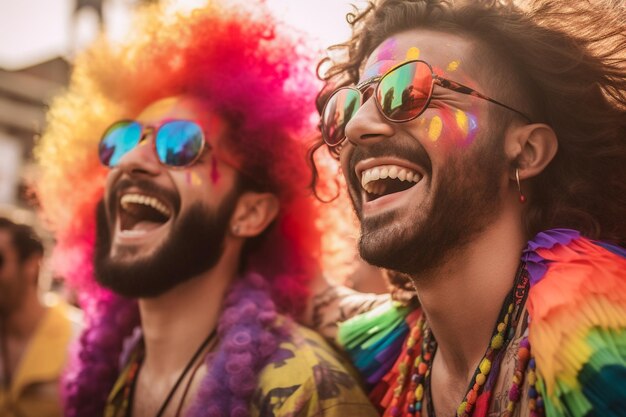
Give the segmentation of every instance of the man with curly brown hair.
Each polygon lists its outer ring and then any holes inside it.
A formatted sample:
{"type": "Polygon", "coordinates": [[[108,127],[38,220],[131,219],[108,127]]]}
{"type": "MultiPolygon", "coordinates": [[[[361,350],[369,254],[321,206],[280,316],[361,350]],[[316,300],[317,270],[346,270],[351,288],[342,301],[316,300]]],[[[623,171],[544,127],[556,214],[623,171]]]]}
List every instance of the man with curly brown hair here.
{"type": "Polygon", "coordinates": [[[338,338],[373,388],[370,397],[387,416],[591,416],[624,416],[626,408],[626,255],[626,199],[626,11],[622,4],[542,1],[521,7],[498,1],[459,2],[411,0],[380,0],[349,16],[354,32],[349,42],[334,47],[341,60],[331,61],[318,102],[323,142],[339,160],[353,205],[361,224],[360,255],[368,262],[406,275],[415,289],[416,300],[408,306],[386,305],[341,324],[338,338]]]}

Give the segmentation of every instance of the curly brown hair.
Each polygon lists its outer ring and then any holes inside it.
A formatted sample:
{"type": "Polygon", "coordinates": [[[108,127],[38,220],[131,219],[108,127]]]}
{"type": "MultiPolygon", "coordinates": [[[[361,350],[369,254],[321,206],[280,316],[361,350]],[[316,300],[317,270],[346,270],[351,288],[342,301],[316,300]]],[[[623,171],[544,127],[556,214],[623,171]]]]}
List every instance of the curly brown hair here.
{"type": "MultiPolygon", "coordinates": [[[[484,62],[495,63],[495,76],[490,83],[512,102],[528,107],[534,119],[549,124],[557,134],[559,148],[555,158],[540,175],[529,181],[533,193],[524,220],[529,235],[551,228],[564,227],[577,229],[590,238],[601,239],[626,246],[626,85],[626,6],[622,0],[527,1],[523,7],[504,0],[447,1],[443,0],[380,0],[369,3],[365,9],[348,14],[347,19],[354,33],[348,42],[330,47],[329,52],[340,59],[325,58],[318,66],[318,72],[331,65],[321,78],[325,83],[316,100],[320,113],[329,94],[338,87],[356,83],[365,60],[380,43],[390,36],[409,29],[424,28],[465,34],[478,40],[479,46],[475,52],[484,62]]],[[[508,123],[512,117],[504,112],[496,115],[499,123],[508,123]]],[[[323,145],[321,138],[310,152],[312,162],[313,153],[323,145]]]]}

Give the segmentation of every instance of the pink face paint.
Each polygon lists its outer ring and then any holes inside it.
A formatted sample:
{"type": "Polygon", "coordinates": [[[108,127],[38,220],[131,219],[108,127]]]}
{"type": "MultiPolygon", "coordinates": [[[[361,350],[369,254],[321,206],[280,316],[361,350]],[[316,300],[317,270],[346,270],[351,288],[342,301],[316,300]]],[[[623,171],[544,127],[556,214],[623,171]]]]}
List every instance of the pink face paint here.
{"type": "Polygon", "coordinates": [[[219,181],[220,177],[220,176],[217,165],[217,160],[216,158],[212,156],[211,159],[211,180],[213,184],[215,184],[219,181]]]}
{"type": "Polygon", "coordinates": [[[378,49],[378,53],[376,57],[376,61],[391,60],[395,58],[394,55],[396,52],[397,40],[392,37],[385,41],[380,45],[378,49]]]}

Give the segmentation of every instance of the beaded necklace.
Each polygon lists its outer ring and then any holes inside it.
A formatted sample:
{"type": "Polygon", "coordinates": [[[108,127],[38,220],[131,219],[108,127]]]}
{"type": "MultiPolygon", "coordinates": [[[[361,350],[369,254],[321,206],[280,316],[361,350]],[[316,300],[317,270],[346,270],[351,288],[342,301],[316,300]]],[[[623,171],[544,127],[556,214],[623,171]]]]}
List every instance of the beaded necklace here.
{"type": "MultiPolygon", "coordinates": [[[[390,411],[392,417],[421,417],[424,398],[426,395],[429,417],[436,417],[429,387],[432,362],[437,346],[436,340],[423,316],[411,330],[406,345],[406,359],[398,364],[398,374],[390,411]],[[415,346],[421,339],[421,350],[411,366],[410,361],[415,352],[415,346]],[[402,395],[406,396],[405,401],[401,401],[402,395]],[[404,410],[400,409],[403,402],[405,406],[404,410]],[[406,385],[410,370],[410,379],[406,385]]],[[[477,401],[487,386],[491,389],[497,376],[505,348],[514,336],[529,289],[529,280],[523,261],[517,272],[513,287],[505,299],[487,350],[470,381],[467,393],[457,409],[456,417],[471,417],[477,401]]],[[[542,401],[535,388],[534,359],[530,359],[530,347],[526,338],[520,344],[517,364],[513,379],[513,384],[509,392],[509,399],[504,416],[511,416],[520,398],[519,394],[527,364],[531,368],[529,375],[529,407],[531,411],[531,417],[542,417],[542,401]]],[[[491,392],[487,391],[484,400],[488,403],[491,392]]]]}

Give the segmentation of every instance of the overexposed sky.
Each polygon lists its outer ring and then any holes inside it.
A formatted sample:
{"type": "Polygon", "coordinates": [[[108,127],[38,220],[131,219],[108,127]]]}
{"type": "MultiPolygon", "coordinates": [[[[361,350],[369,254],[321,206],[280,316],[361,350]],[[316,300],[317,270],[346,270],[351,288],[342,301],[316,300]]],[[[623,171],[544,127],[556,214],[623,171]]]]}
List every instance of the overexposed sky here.
{"type": "MultiPolygon", "coordinates": [[[[89,10],[83,13],[75,20],[76,24],[72,25],[72,13],[76,0],[0,0],[0,68],[11,70],[23,68],[61,55],[69,56],[73,50],[79,49],[93,39],[96,33],[96,15],[89,10]]],[[[350,2],[357,3],[359,1],[339,0],[267,0],[271,7],[275,8],[286,20],[319,38],[323,46],[343,41],[349,36],[349,30],[345,18],[346,13],[351,10],[350,2]]],[[[114,36],[122,33],[128,22],[128,11],[134,0],[105,0],[105,16],[109,32],[114,36]]],[[[184,4],[198,4],[203,0],[175,0],[184,4]]]]}

